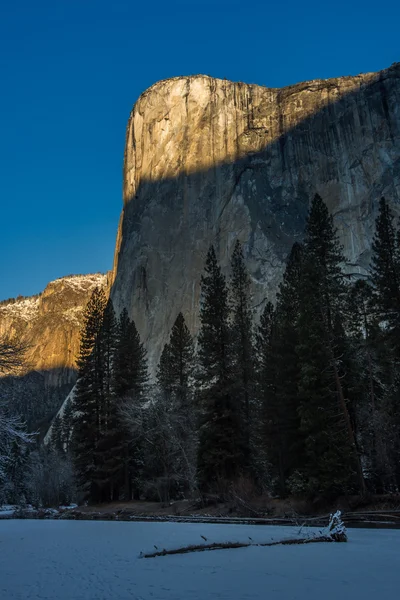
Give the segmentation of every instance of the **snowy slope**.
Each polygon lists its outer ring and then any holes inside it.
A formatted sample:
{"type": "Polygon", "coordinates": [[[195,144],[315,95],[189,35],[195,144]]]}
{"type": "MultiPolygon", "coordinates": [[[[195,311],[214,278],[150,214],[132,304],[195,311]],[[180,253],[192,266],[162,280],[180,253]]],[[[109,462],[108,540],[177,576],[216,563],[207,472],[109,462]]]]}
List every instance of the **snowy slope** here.
{"type": "MultiPolygon", "coordinates": [[[[57,416],[63,417],[65,409],[68,403],[74,401],[74,397],[76,385],[74,385],[74,386],[69,393],[63,402],[61,406],[56,415],[57,416]]],[[[53,427],[54,419],[51,423],[49,428],[46,433],[43,440],[45,445],[49,444],[51,439],[53,427]]]]}
{"type": "Polygon", "coordinates": [[[147,559],[139,558],[139,553],[153,550],[155,545],[160,549],[200,543],[202,534],[211,542],[244,540],[265,541],[287,537],[298,531],[291,528],[250,526],[159,523],[133,523],[24,520],[0,522],[0,596],[2,600],[201,600],[353,600],[390,600],[398,597],[400,586],[400,531],[386,530],[351,530],[348,544],[317,544],[224,550],[147,559]]]}

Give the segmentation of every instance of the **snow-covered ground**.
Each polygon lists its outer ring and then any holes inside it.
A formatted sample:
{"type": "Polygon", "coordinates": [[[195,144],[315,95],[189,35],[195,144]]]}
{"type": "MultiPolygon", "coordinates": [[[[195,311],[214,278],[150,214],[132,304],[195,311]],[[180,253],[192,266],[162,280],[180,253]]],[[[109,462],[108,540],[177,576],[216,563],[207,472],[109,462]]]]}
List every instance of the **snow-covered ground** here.
{"type": "Polygon", "coordinates": [[[322,543],[209,551],[147,559],[139,557],[140,553],[173,548],[185,545],[202,543],[202,535],[210,542],[245,541],[263,542],[297,536],[299,528],[231,525],[64,521],[6,520],[0,522],[0,600],[241,600],[260,599],[267,600],[390,600],[398,598],[400,586],[400,530],[349,530],[349,543],[322,543]]]}

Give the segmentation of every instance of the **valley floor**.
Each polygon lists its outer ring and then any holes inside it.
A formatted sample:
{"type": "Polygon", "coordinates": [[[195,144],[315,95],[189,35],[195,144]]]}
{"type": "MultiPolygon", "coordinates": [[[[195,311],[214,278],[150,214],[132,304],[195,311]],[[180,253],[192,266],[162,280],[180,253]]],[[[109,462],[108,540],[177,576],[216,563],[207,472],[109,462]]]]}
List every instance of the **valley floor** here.
{"type": "Polygon", "coordinates": [[[220,550],[145,559],[140,554],[154,551],[201,543],[203,535],[209,543],[227,541],[251,541],[257,543],[299,536],[299,528],[234,525],[31,520],[2,520],[0,524],[0,596],[2,600],[238,600],[333,600],[376,599],[389,600],[396,598],[400,587],[399,551],[400,545],[400,530],[350,530],[348,543],[327,543],[220,550]]]}

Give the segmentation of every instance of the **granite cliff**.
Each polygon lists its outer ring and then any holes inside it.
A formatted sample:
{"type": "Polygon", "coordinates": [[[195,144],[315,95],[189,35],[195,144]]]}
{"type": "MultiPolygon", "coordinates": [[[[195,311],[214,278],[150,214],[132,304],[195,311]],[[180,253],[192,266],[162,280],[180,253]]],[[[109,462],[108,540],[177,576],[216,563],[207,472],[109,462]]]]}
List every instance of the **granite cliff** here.
{"type": "Polygon", "coordinates": [[[19,413],[30,416],[32,423],[38,423],[58,409],[62,401],[69,392],[76,380],[76,360],[79,352],[80,330],[82,324],[84,308],[95,286],[107,288],[107,276],[102,274],[92,274],[64,277],[50,282],[42,293],[35,296],[7,300],[0,303],[0,337],[9,336],[22,342],[27,347],[26,356],[26,364],[23,371],[13,378],[0,377],[0,388],[3,397],[10,397],[12,404],[18,403],[19,413]]]}
{"type": "Polygon", "coordinates": [[[363,274],[368,265],[378,198],[384,194],[398,213],[400,204],[400,63],[383,71],[351,77],[306,82],[280,89],[274,89],[200,76],[176,78],[156,83],[138,98],[128,121],[124,162],[124,205],[119,228],[113,274],[114,281],[111,293],[117,311],[127,306],[149,350],[153,367],[177,314],[181,309],[193,333],[198,329],[199,280],[208,246],[214,243],[223,268],[227,270],[235,239],[242,240],[254,287],[254,304],[260,311],[266,298],[274,298],[287,254],[293,242],[302,237],[309,201],[317,191],[326,202],[335,219],[348,261],[348,269],[363,274]]]}
{"type": "Polygon", "coordinates": [[[51,282],[39,296],[0,303],[0,333],[18,337],[28,344],[28,373],[23,374],[25,389],[60,390],[66,395],[75,381],[75,367],[83,309],[94,286],[112,284],[111,294],[118,313],[127,306],[148,349],[153,370],[178,312],[182,311],[192,332],[198,330],[199,282],[209,244],[214,244],[223,268],[228,272],[230,256],[236,239],[242,240],[253,284],[254,306],[260,312],[266,299],[274,299],[286,257],[293,242],[302,237],[309,202],[316,191],[326,201],[335,219],[348,261],[347,269],[362,275],[368,266],[378,199],[383,194],[400,214],[400,63],[380,72],[341,78],[306,82],[280,89],[273,89],[202,76],[184,77],[158,82],[141,95],[134,107],[128,121],[124,162],[124,205],[119,226],[112,279],[108,282],[105,275],[70,276],[51,282]]]}

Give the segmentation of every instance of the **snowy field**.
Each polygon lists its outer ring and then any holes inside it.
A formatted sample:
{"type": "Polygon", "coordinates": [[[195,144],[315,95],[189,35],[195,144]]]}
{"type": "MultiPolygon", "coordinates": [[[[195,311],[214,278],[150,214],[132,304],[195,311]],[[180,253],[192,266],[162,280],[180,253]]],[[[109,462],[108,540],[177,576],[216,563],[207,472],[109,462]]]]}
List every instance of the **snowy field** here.
{"type": "Polygon", "coordinates": [[[148,559],[140,558],[140,553],[173,548],[185,545],[202,543],[202,534],[208,542],[241,541],[264,542],[297,536],[299,528],[231,525],[63,521],[4,520],[0,522],[0,600],[248,600],[252,599],[281,600],[391,600],[399,597],[400,581],[400,530],[349,530],[349,543],[323,543],[210,551],[148,559]]]}

